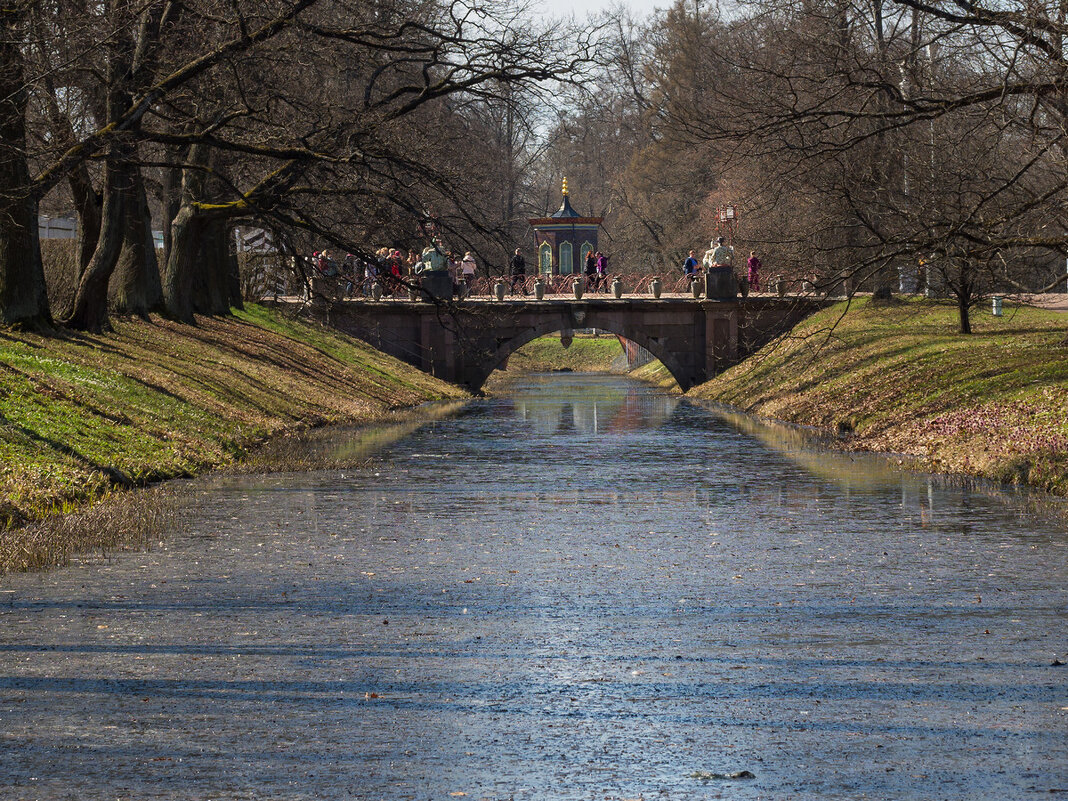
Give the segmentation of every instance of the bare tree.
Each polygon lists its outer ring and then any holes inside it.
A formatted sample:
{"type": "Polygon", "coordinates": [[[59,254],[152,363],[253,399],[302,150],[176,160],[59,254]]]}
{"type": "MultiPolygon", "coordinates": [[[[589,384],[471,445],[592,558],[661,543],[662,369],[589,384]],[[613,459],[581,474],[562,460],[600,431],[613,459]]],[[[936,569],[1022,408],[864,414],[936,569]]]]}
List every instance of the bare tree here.
{"type": "MultiPolygon", "coordinates": [[[[571,79],[590,58],[590,31],[501,22],[505,8],[428,0],[400,0],[369,4],[344,0],[273,0],[269,3],[230,2],[222,14],[217,0],[119,0],[67,10],[59,0],[34,7],[38,39],[32,48],[20,34],[30,24],[30,4],[5,20],[18,25],[7,59],[17,66],[35,56],[39,75],[22,77],[18,85],[32,87],[39,98],[37,153],[14,149],[11,169],[36,164],[36,177],[12,171],[3,184],[32,204],[66,180],[80,213],[83,246],[77,296],[66,323],[93,331],[106,326],[108,287],[116,310],[144,314],[159,304],[178,319],[191,320],[194,313],[220,313],[239,300],[230,242],[233,225],[250,221],[279,230],[304,230],[338,246],[366,254],[370,238],[414,239],[427,212],[461,241],[499,247],[510,235],[520,141],[516,98],[571,79]],[[157,174],[166,235],[162,282],[152,244],[147,173],[157,174]],[[494,128],[494,108],[511,117],[505,143],[491,161],[479,140],[494,128]],[[507,163],[504,211],[489,214],[486,188],[501,181],[493,168],[507,163]],[[84,98],[89,111],[75,120],[67,99],[84,98]],[[96,33],[51,41],[74,29],[96,33]]],[[[41,269],[28,237],[10,252],[23,255],[24,269],[41,269]]],[[[15,93],[11,120],[26,128],[26,98],[15,93]]],[[[5,320],[33,322],[21,305],[4,305],[5,320]]],[[[35,234],[32,210],[13,228],[35,234]]],[[[0,280],[16,266],[13,256],[0,260],[0,280]]]]}

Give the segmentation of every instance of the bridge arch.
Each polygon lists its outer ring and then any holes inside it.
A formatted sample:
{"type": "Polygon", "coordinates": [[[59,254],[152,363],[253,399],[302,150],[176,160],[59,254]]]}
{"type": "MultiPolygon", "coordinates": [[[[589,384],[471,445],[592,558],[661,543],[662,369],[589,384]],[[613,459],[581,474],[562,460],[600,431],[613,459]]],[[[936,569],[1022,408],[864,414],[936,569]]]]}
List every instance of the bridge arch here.
{"type": "MultiPolygon", "coordinates": [[[[691,384],[682,366],[671,351],[663,347],[659,341],[643,332],[640,327],[620,324],[611,316],[604,319],[597,319],[597,315],[591,314],[582,324],[582,328],[595,328],[627,339],[646,349],[662,362],[682,389],[688,389],[691,384]]],[[[535,339],[560,331],[572,330],[575,326],[560,318],[553,318],[541,321],[518,332],[513,336],[499,342],[498,347],[480,366],[476,380],[469,382],[470,389],[478,392],[489,376],[503,364],[511,354],[535,339]]]]}

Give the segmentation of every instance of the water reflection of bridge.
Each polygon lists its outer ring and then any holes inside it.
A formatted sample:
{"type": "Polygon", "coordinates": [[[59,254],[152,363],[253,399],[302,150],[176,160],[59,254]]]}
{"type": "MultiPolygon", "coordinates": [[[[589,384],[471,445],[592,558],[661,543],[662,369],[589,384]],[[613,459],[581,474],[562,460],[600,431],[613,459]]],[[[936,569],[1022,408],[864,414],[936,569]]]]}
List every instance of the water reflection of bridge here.
{"type": "Polygon", "coordinates": [[[647,349],[667,367],[683,391],[708,379],[758,349],[820,307],[820,300],[805,298],[759,298],[711,300],[645,298],[442,303],[414,302],[337,301],[320,310],[327,323],[434,375],[478,391],[488,377],[514,351],[539,336],[559,331],[567,334],[576,329],[595,328],[618,335],[647,349]]]}
{"type": "Polygon", "coordinates": [[[572,384],[555,374],[540,381],[537,376],[528,377],[521,390],[512,390],[512,410],[519,421],[532,427],[536,433],[544,435],[573,432],[585,435],[628,432],[659,427],[669,420],[679,401],[677,396],[650,393],[640,386],[612,381],[601,382],[577,381],[572,384]],[[543,385],[546,392],[539,391],[543,385]]]}

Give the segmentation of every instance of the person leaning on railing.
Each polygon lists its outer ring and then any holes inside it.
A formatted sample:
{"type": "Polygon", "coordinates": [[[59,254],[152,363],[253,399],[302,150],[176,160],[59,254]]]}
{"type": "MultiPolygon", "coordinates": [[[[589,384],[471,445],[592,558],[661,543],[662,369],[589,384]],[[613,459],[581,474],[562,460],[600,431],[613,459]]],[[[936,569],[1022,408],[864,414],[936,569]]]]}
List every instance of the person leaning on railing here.
{"type": "Polygon", "coordinates": [[[466,251],[461,264],[461,275],[464,283],[468,290],[470,290],[475,277],[477,266],[476,262],[471,251],[466,251]]]}
{"type": "Polygon", "coordinates": [[[595,290],[607,292],[607,278],[609,270],[609,257],[602,252],[598,251],[596,255],[596,282],[591,291],[595,290]]]}
{"type": "Polygon", "coordinates": [[[751,251],[750,255],[747,261],[747,278],[749,285],[750,291],[760,292],[760,285],[759,274],[762,267],[762,264],[755,251],[751,251]]]}
{"type": "Polygon", "coordinates": [[[699,262],[696,258],[694,250],[690,250],[688,256],[684,262],[683,268],[685,275],[692,277],[696,275],[700,266],[699,262]]]}
{"type": "Polygon", "coordinates": [[[687,283],[691,286],[698,276],[700,268],[700,264],[697,259],[694,250],[690,250],[688,256],[684,262],[683,266],[684,274],[687,283]]]}

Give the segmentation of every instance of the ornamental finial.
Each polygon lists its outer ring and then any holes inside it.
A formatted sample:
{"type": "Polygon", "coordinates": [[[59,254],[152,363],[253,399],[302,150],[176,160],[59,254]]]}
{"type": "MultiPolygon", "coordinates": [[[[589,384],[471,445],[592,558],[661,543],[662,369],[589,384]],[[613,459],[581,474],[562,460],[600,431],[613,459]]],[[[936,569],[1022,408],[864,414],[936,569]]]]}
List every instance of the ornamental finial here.
{"type": "Polygon", "coordinates": [[[563,179],[562,193],[565,197],[569,195],[568,184],[567,179],[565,176],[563,179]]]}

